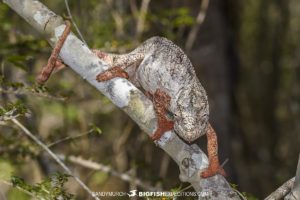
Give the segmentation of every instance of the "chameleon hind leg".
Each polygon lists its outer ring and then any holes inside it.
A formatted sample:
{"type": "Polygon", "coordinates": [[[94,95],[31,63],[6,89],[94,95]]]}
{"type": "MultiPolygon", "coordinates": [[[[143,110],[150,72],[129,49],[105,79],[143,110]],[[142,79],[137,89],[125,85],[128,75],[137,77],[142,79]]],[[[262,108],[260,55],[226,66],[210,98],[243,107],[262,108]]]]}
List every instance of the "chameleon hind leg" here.
{"type": "Polygon", "coordinates": [[[68,21],[66,21],[66,25],[65,29],[56,44],[48,60],[47,65],[43,66],[42,70],[41,71],[38,75],[36,79],[39,84],[44,84],[49,78],[54,70],[59,70],[65,66],[62,61],[62,60],[58,58],[58,56],[63,45],[66,39],[70,32],[71,28],[71,23],[68,21]]]}
{"type": "Polygon", "coordinates": [[[220,166],[218,156],[218,150],[217,137],[215,132],[211,125],[209,123],[207,133],[206,132],[207,137],[207,148],[208,152],[209,166],[201,173],[201,177],[203,178],[207,178],[213,176],[217,174],[222,174],[220,175],[226,176],[226,173],[222,167],[220,166]]]}

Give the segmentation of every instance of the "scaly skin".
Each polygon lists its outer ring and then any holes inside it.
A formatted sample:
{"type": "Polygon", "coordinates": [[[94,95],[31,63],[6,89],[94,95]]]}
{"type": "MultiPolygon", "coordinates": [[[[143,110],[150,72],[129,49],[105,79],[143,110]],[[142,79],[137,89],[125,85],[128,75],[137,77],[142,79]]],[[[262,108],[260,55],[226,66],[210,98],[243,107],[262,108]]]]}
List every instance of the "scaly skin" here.
{"type": "Polygon", "coordinates": [[[200,175],[204,178],[210,177],[218,173],[225,175],[224,169],[220,168],[217,151],[217,137],[215,132],[208,121],[209,110],[206,92],[197,78],[191,62],[180,48],[170,41],[161,37],[153,37],[146,41],[130,53],[122,55],[108,54],[98,50],[93,51],[97,56],[105,61],[113,67],[97,75],[96,79],[99,81],[105,81],[117,77],[127,78],[138,87],[142,87],[147,93],[154,94],[153,103],[158,119],[158,127],[151,139],[159,139],[164,132],[170,130],[174,127],[175,132],[183,139],[190,143],[206,133],[208,141],[208,145],[209,167],[200,175]],[[170,122],[166,117],[167,111],[172,112],[174,119],[174,123],[170,122]]]}
{"type": "MultiPolygon", "coordinates": [[[[217,173],[225,175],[225,171],[219,166],[217,143],[217,137],[215,132],[208,121],[209,110],[207,96],[205,91],[197,78],[191,62],[180,48],[170,41],[164,38],[158,37],[153,37],[146,41],[131,53],[123,55],[108,54],[98,50],[92,50],[96,55],[111,65],[111,68],[100,74],[95,78],[99,81],[106,81],[116,77],[127,78],[138,87],[141,87],[151,96],[158,119],[158,127],[151,137],[154,140],[159,139],[163,133],[174,128],[175,131],[180,137],[188,142],[192,142],[206,133],[208,141],[207,150],[208,148],[209,166],[201,175],[204,179],[217,173]],[[168,110],[174,117],[174,121],[169,121],[166,116],[168,110]]],[[[37,79],[40,84],[44,84],[48,79],[55,68],[59,68],[64,65],[62,61],[58,59],[58,55],[70,31],[70,23],[66,22],[67,26],[55,47],[47,63],[43,68],[37,79]]]]}
{"type": "Polygon", "coordinates": [[[48,61],[47,65],[43,66],[42,70],[41,71],[37,77],[37,82],[40,84],[44,84],[49,78],[55,68],[58,69],[64,65],[62,61],[63,60],[58,59],[58,56],[61,49],[66,39],[69,34],[71,29],[71,25],[69,21],[66,21],[66,27],[63,33],[56,44],[54,48],[48,61]]]}

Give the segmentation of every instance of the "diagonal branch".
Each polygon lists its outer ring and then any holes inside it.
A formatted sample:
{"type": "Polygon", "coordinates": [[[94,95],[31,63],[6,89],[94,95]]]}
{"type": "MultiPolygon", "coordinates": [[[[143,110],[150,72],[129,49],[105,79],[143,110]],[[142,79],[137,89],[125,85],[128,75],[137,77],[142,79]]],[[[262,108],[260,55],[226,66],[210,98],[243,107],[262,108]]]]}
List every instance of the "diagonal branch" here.
{"type": "Polygon", "coordinates": [[[71,12],[69,6],[68,0],[65,0],[65,3],[68,14],[68,16],[70,19],[72,23],[75,28],[77,33],[82,41],[87,45],[87,44],[82,35],[81,32],[78,27],[74,20],[71,12]]]}
{"type": "Polygon", "coordinates": [[[300,199],[300,153],[299,156],[297,168],[295,179],[295,181],[289,197],[289,198],[287,199],[292,200],[300,199]]]}
{"type": "Polygon", "coordinates": [[[35,136],[24,126],[16,119],[14,118],[10,120],[17,126],[29,137],[37,144],[45,150],[60,166],[70,175],[80,184],[82,188],[88,192],[94,199],[99,200],[99,198],[93,195],[93,192],[73,173],[72,172],[54,153],[41,141],[35,136]]]}
{"type": "Polygon", "coordinates": [[[139,38],[142,34],[144,31],[145,24],[145,20],[148,9],[150,2],[150,0],[143,0],[141,4],[140,10],[137,18],[136,34],[136,38],[139,38]]]}
{"type": "Polygon", "coordinates": [[[119,178],[124,181],[129,182],[133,182],[138,186],[146,190],[151,191],[157,191],[157,188],[152,186],[149,184],[137,178],[131,176],[127,173],[121,173],[111,168],[110,166],[104,165],[102,163],[98,163],[90,160],[86,160],[80,157],[72,156],[66,156],[62,154],[61,154],[59,155],[58,155],[61,160],[65,160],[71,163],[76,164],[83,167],[95,170],[103,171],[104,172],[112,175],[119,178]]]}
{"type": "MultiPolygon", "coordinates": [[[[98,90],[109,98],[115,105],[119,107],[125,112],[150,136],[157,127],[156,118],[152,102],[144,96],[142,92],[136,88],[133,84],[124,79],[118,78],[102,83],[97,82],[95,78],[97,74],[108,68],[108,65],[94,55],[86,45],[73,34],[70,34],[60,52],[60,56],[65,63],[98,90]]],[[[199,173],[208,166],[208,161],[206,156],[197,145],[188,145],[181,140],[173,131],[167,131],[164,135],[156,144],[172,157],[173,160],[178,164],[180,171],[180,180],[184,182],[190,182],[197,192],[202,192],[199,196],[211,199],[239,199],[238,195],[232,190],[229,183],[222,176],[218,175],[205,179],[200,178],[199,173]]],[[[45,35],[50,44],[53,46],[65,28],[62,18],[58,16],[37,0],[3,0],[7,4],[28,22],[35,29],[39,32],[45,35]]]]}
{"type": "Polygon", "coordinates": [[[277,200],[281,199],[287,195],[291,190],[293,187],[295,179],[295,177],[292,178],[287,181],[281,186],[273,192],[267,197],[263,200],[277,200]]]}
{"type": "Polygon", "coordinates": [[[192,49],[194,43],[199,29],[201,25],[205,19],[210,0],[202,0],[201,3],[200,7],[199,12],[196,18],[196,22],[192,28],[188,36],[185,46],[185,50],[188,52],[192,49]]]}
{"type": "Polygon", "coordinates": [[[300,198],[300,153],[299,155],[298,163],[297,167],[296,176],[292,178],[287,181],[281,186],[273,192],[267,197],[266,196],[265,200],[277,200],[285,198],[283,199],[287,200],[295,200],[300,198]]]}

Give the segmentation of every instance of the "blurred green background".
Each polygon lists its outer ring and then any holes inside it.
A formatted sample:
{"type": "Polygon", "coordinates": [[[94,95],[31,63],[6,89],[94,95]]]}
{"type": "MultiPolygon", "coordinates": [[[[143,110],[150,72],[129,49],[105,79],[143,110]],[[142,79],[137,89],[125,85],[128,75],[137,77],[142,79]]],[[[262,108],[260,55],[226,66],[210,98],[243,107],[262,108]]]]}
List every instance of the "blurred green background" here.
{"type": "MultiPolygon", "coordinates": [[[[266,196],[295,174],[299,154],[300,128],[300,2],[296,0],[235,1],[231,0],[188,0],[184,1],[176,0],[160,1],[152,0],[89,0],[85,1],[73,0],[69,4],[73,17],[90,48],[99,48],[105,51],[119,53],[129,52],[141,42],[152,36],[157,35],[167,37],[183,48],[191,60],[201,82],[207,91],[210,105],[210,119],[219,136],[219,149],[221,162],[228,158],[229,162],[225,166],[229,181],[238,186],[238,189],[260,199],[266,196]],[[208,9],[201,12],[205,17],[204,22],[197,26],[196,18],[205,3],[209,3],[208,9]],[[196,30],[195,39],[188,43],[192,30],[196,30]]],[[[71,70],[65,69],[53,75],[44,87],[36,86],[35,77],[46,62],[51,52],[51,48],[43,38],[5,4],[0,3],[0,104],[3,108],[0,113],[3,115],[11,110],[21,115],[18,119],[31,131],[47,144],[69,137],[68,139],[50,147],[55,153],[67,156],[77,156],[109,166],[115,171],[129,174],[142,180],[148,184],[166,191],[187,186],[178,180],[179,170],[175,163],[144,134],[136,124],[106,98],[71,70]]],[[[27,184],[41,183],[57,171],[64,172],[50,157],[9,121],[0,121],[0,190],[0,199],[31,199],[25,193],[8,185],[12,175],[23,178],[27,184]]],[[[86,168],[71,162],[65,162],[94,191],[128,191],[136,186],[131,182],[126,182],[111,174],[86,168]]],[[[65,186],[67,192],[75,195],[77,199],[87,199],[87,195],[73,179],[69,178],[65,186]]],[[[41,1],[59,15],[68,16],[64,1],[52,0],[41,1]]],[[[199,142],[203,150],[206,148],[204,136],[199,142]]],[[[138,187],[140,191],[148,189],[138,187]]]]}

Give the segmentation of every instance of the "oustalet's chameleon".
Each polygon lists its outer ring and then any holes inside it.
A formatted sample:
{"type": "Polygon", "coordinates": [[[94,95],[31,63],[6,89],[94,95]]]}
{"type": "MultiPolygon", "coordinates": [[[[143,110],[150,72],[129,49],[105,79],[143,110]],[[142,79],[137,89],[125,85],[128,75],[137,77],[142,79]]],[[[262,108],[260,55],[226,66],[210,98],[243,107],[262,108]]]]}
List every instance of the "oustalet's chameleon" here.
{"type": "Polygon", "coordinates": [[[163,133],[174,128],[175,132],[183,139],[189,143],[206,134],[208,139],[208,145],[209,166],[205,171],[201,173],[201,177],[209,177],[218,173],[225,175],[224,170],[220,167],[218,159],[217,141],[217,137],[215,132],[208,121],[209,117],[209,109],[207,96],[205,91],[197,77],[191,62],[184,52],[176,45],[168,39],[161,37],[152,37],[144,42],[130,53],[121,55],[106,53],[99,50],[92,50],[96,55],[108,63],[112,67],[107,70],[97,75],[96,79],[100,82],[109,80],[116,77],[120,77],[128,79],[135,85],[143,89],[145,93],[153,102],[158,121],[158,127],[151,137],[154,140],[159,139],[163,133]],[[170,112],[172,120],[167,117],[170,112]]]}
{"type": "MultiPolygon", "coordinates": [[[[161,37],[152,37],[143,43],[130,53],[121,55],[106,53],[99,50],[92,50],[96,55],[108,63],[112,67],[107,70],[97,75],[96,79],[100,82],[109,80],[116,77],[120,77],[128,79],[135,85],[143,89],[145,93],[153,102],[158,121],[158,127],[151,137],[153,140],[157,140],[162,136],[164,132],[174,129],[177,134],[183,139],[189,143],[206,134],[208,140],[207,145],[209,161],[209,167],[200,174],[204,178],[212,176],[218,173],[225,176],[225,172],[219,164],[217,138],[216,133],[208,121],[209,117],[209,107],[206,93],[196,75],[190,60],[180,48],[168,39],[161,37]],[[172,117],[171,120],[167,117],[170,113],[172,117]]],[[[65,30],[56,45],[47,63],[37,77],[37,81],[41,84],[46,82],[55,68],[57,69],[64,66],[62,60],[58,59],[58,55],[66,38],[70,31],[70,23],[67,21],[65,30]]]]}

